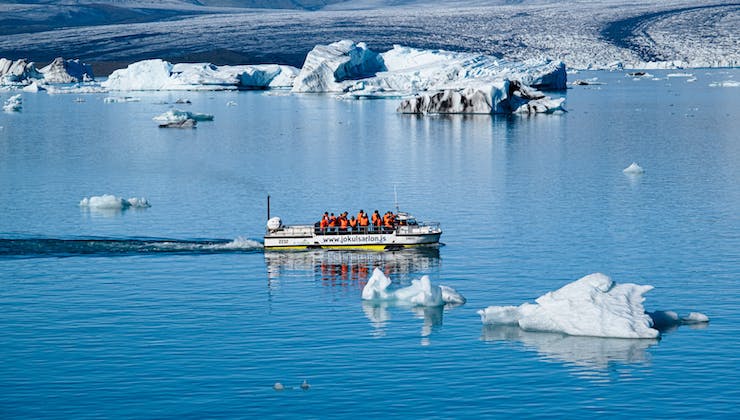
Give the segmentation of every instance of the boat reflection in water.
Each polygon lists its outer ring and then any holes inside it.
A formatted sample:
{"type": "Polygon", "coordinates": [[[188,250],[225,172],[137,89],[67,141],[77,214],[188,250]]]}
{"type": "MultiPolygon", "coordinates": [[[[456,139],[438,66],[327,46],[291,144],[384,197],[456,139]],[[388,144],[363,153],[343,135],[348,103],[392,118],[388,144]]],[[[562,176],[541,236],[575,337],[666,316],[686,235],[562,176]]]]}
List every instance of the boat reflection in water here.
{"type": "Polygon", "coordinates": [[[647,365],[650,361],[648,348],[658,344],[659,339],[632,339],[574,336],[557,333],[537,332],[526,331],[514,325],[483,325],[481,340],[492,342],[519,342],[527,349],[536,351],[544,361],[563,363],[572,367],[576,375],[600,382],[610,382],[615,371],[623,376],[629,376],[629,369],[614,369],[614,365],[647,365]]]}
{"type": "Polygon", "coordinates": [[[410,285],[412,280],[428,275],[433,278],[438,276],[440,261],[440,253],[437,247],[424,247],[382,252],[316,250],[297,252],[275,251],[264,251],[268,275],[268,285],[271,290],[278,289],[281,282],[293,277],[305,277],[306,273],[310,273],[318,283],[325,287],[346,289],[357,289],[352,294],[362,306],[362,310],[374,329],[372,335],[376,337],[385,336],[387,326],[393,312],[399,310],[403,313],[411,312],[415,318],[421,319],[423,323],[421,329],[422,344],[428,344],[430,336],[437,326],[442,325],[444,311],[452,309],[455,305],[428,307],[413,306],[390,302],[375,302],[361,301],[361,292],[376,267],[393,281],[393,289],[410,285]]]}
{"type": "Polygon", "coordinates": [[[401,283],[408,283],[412,279],[438,270],[440,261],[439,249],[435,247],[429,248],[405,249],[397,251],[377,252],[320,250],[295,252],[277,251],[264,251],[268,275],[268,281],[276,281],[283,277],[288,277],[296,275],[303,275],[307,272],[313,273],[314,277],[326,286],[355,287],[361,290],[367,282],[375,268],[379,268],[390,278],[401,283]]]}

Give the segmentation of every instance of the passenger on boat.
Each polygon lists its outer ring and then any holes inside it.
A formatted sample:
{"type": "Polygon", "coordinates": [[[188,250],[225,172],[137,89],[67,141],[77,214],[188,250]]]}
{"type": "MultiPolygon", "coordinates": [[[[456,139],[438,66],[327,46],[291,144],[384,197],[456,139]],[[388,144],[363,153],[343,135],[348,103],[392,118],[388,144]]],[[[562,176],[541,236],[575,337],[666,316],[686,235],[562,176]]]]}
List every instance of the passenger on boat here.
{"type": "Polygon", "coordinates": [[[333,228],[336,227],[337,223],[337,219],[334,215],[334,213],[331,213],[328,220],[328,226],[329,228],[333,228]]]}
{"type": "Polygon", "coordinates": [[[329,219],[328,212],[325,212],[320,222],[320,229],[324,232],[329,225],[329,219]]]}
{"type": "Polygon", "coordinates": [[[378,210],[375,210],[372,216],[372,223],[374,227],[380,227],[382,224],[382,219],[379,214],[378,210]]]}
{"type": "Polygon", "coordinates": [[[348,226],[348,220],[346,216],[348,212],[344,212],[346,213],[341,214],[338,219],[339,225],[341,231],[346,231],[348,226]]]}
{"type": "Polygon", "coordinates": [[[369,220],[367,215],[368,214],[364,213],[364,210],[360,210],[360,211],[357,218],[359,227],[361,231],[367,232],[367,228],[369,224],[369,220]]]}
{"type": "Polygon", "coordinates": [[[358,220],[354,217],[356,216],[351,216],[351,217],[348,223],[349,223],[350,228],[354,231],[357,228],[358,224],[358,220]]]}

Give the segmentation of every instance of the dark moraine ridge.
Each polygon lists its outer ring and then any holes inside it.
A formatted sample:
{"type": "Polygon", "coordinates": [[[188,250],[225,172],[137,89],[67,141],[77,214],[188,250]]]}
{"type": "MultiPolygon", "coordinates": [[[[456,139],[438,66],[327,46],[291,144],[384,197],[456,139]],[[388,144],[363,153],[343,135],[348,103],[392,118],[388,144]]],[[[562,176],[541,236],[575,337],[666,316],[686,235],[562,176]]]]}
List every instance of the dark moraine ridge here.
{"type": "Polygon", "coordinates": [[[602,38],[618,47],[630,50],[636,52],[642,61],[659,61],[663,59],[658,52],[635,41],[641,28],[649,27],[652,22],[674,15],[691,11],[711,9],[725,9],[723,8],[735,9],[740,8],[740,3],[731,3],[727,4],[719,4],[680,8],[635,16],[610,23],[601,31],[602,38]]]}

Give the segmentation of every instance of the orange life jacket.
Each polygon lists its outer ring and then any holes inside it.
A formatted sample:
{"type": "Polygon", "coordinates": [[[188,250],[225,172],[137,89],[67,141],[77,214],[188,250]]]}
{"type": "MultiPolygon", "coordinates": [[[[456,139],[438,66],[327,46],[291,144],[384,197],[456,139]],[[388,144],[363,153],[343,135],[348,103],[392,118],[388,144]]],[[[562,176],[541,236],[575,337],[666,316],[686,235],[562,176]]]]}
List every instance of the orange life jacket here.
{"type": "Polygon", "coordinates": [[[330,217],[329,219],[328,226],[331,227],[335,227],[336,225],[336,217],[330,217]]]}
{"type": "Polygon", "coordinates": [[[353,228],[357,226],[358,222],[356,219],[352,219],[348,221],[350,222],[349,223],[350,227],[354,227],[353,228]]]}
{"type": "Polygon", "coordinates": [[[365,215],[360,219],[359,220],[359,225],[365,227],[363,226],[368,226],[369,222],[367,215],[365,215]]]}
{"type": "Polygon", "coordinates": [[[346,229],[348,225],[348,222],[346,218],[345,217],[341,217],[339,220],[340,224],[340,228],[346,229]]]}
{"type": "Polygon", "coordinates": [[[328,219],[326,218],[322,218],[320,222],[320,226],[322,229],[326,228],[329,224],[328,219]]]}

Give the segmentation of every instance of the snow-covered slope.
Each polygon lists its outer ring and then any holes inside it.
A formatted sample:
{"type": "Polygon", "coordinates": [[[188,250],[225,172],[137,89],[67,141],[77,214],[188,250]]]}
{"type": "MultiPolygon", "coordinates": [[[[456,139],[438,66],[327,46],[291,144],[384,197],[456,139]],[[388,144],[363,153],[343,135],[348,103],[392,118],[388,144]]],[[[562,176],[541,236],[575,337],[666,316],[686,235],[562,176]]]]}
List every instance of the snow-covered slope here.
{"type": "MultiPolygon", "coordinates": [[[[398,7],[386,7],[387,3],[360,10],[292,11],[233,12],[215,11],[173,19],[171,14],[158,22],[72,27],[43,32],[33,31],[30,25],[19,25],[17,35],[0,37],[0,56],[48,60],[59,55],[79,57],[87,61],[134,61],[155,56],[173,61],[188,54],[229,51],[256,58],[255,62],[274,62],[300,66],[307,52],[328,40],[349,38],[362,39],[373,50],[381,52],[399,44],[426,49],[443,49],[453,51],[473,51],[517,61],[548,58],[563,61],[571,68],[630,68],[688,66],[740,66],[737,24],[740,18],[740,4],[714,0],[603,0],[596,2],[581,0],[540,0],[513,3],[500,1],[403,3],[398,7]]],[[[0,5],[0,20],[9,15],[18,5],[0,5]]],[[[19,12],[13,17],[21,19],[31,12],[19,12]]]]}

